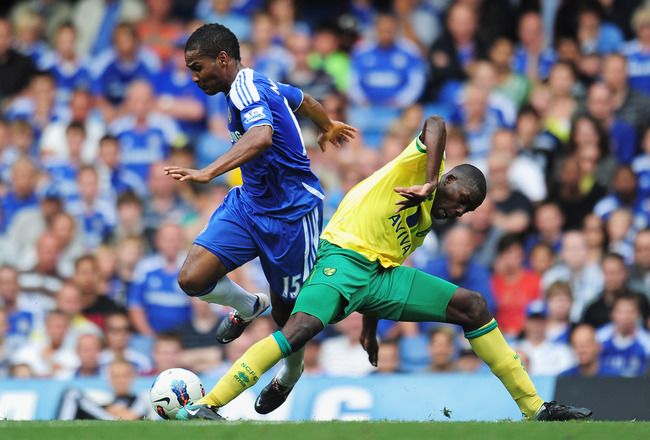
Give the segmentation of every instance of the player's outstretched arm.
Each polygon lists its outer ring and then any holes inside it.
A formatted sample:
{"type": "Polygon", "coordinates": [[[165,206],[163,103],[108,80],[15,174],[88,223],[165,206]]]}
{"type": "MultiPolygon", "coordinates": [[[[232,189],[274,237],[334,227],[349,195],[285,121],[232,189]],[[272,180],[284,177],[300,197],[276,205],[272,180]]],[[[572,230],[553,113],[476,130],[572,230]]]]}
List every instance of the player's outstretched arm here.
{"type": "Polygon", "coordinates": [[[272,145],[273,128],[268,125],[258,125],[250,128],[229,151],[204,168],[199,170],[172,166],[165,167],[164,173],[179,181],[187,181],[199,183],[207,183],[216,177],[241,166],[249,161],[267,149],[272,145]]]}
{"type": "Polygon", "coordinates": [[[378,357],[378,350],[379,350],[377,338],[377,331],[378,319],[374,317],[366,315],[363,315],[363,325],[360,340],[361,345],[368,354],[368,358],[371,365],[377,367],[378,357]]]}
{"type": "Polygon", "coordinates": [[[328,144],[332,144],[336,147],[340,147],[340,142],[347,142],[356,137],[357,129],[349,125],[339,121],[334,121],[330,119],[322,105],[316,100],[308,94],[304,92],[303,100],[297,111],[301,115],[308,118],[317,126],[320,131],[318,138],[319,146],[323,152],[327,149],[328,144]]]}
{"type": "Polygon", "coordinates": [[[427,149],[426,181],[421,185],[417,185],[409,187],[396,187],[394,191],[401,195],[404,199],[397,202],[398,207],[397,212],[399,212],[410,207],[417,206],[433,193],[438,183],[438,176],[444,152],[446,140],[446,131],[444,119],[438,116],[430,116],[424,123],[420,139],[427,149]]]}

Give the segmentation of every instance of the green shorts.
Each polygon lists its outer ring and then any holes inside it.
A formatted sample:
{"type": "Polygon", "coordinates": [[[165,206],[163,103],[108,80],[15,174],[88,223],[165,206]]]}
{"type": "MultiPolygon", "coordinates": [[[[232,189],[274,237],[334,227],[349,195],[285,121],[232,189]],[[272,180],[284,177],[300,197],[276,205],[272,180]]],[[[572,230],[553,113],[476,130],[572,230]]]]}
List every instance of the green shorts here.
{"type": "Polygon", "coordinates": [[[292,314],[302,312],[319,318],[324,326],[341,320],[355,311],[383,319],[420,322],[427,321],[445,322],[448,303],[458,287],[447,281],[412,268],[400,266],[386,269],[377,262],[372,262],[356,252],[335,245],[325,240],[320,240],[317,259],[311,274],[305,282],[297,298],[292,314]]]}

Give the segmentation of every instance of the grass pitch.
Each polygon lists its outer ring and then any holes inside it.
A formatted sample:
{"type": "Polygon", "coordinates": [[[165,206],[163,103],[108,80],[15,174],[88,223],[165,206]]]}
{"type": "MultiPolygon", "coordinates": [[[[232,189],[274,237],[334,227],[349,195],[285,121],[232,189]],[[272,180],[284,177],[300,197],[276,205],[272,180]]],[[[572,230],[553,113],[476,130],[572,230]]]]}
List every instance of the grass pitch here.
{"type": "Polygon", "coordinates": [[[650,422],[598,422],[576,423],[504,422],[485,423],[481,422],[427,422],[417,423],[395,422],[315,422],[293,423],[227,422],[219,424],[202,422],[157,422],[147,421],[125,422],[110,422],[90,421],[12,422],[0,422],[0,439],[15,440],[27,439],[34,440],[95,440],[100,439],[133,440],[161,440],[165,439],[186,440],[339,440],[352,439],[356,440],[451,439],[462,439],[501,440],[505,439],[548,440],[650,439],[650,422]]]}

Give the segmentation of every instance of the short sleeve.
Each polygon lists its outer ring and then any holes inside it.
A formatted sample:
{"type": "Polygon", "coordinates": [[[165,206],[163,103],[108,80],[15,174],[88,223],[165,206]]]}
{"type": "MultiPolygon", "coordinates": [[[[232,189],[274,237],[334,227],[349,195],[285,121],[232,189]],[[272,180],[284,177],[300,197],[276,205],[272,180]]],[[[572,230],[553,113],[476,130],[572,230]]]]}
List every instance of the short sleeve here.
{"type": "Polygon", "coordinates": [[[295,112],[301,105],[303,101],[304,97],[302,90],[296,87],[287,84],[281,83],[277,83],[280,94],[285,98],[286,98],[292,111],[295,112]]]}
{"type": "Polygon", "coordinates": [[[236,78],[231,89],[229,96],[232,102],[240,112],[240,117],[242,126],[245,132],[255,126],[266,125],[273,126],[273,117],[269,107],[268,98],[263,90],[259,90],[253,79],[253,71],[247,68],[236,78]]]}
{"type": "Polygon", "coordinates": [[[128,308],[144,308],[144,300],[143,295],[145,286],[146,274],[141,265],[138,265],[141,267],[136,267],[134,273],[132,282],[128,290],[127,298],[127,302],[128,308]]]}

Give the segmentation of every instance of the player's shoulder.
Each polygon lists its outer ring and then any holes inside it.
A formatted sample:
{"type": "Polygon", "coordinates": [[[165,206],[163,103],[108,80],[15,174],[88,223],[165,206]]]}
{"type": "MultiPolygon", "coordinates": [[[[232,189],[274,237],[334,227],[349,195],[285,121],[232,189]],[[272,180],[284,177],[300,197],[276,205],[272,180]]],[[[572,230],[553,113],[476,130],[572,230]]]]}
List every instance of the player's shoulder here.
{"type": "Polygon", "coordinates": [[[271,85],[270,80],[265,75],[250,68],[244,68],[239,71],[231,85],[229,96],[231,102],[240,110],[260,100],[262,96],[271,85]]]}

